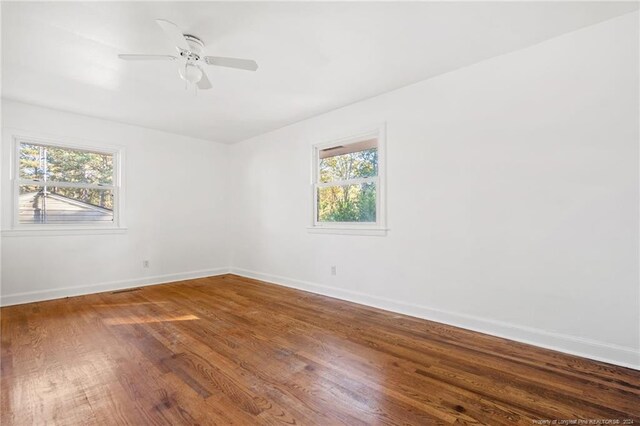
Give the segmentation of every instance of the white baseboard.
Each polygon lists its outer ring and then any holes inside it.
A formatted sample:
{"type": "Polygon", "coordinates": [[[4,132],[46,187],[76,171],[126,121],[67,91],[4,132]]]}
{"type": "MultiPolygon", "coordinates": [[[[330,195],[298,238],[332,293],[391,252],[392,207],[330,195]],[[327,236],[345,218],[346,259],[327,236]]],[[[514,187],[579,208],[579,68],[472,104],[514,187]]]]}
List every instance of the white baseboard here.
{"type": "Polygon", "coordinates": [[[0,306],[7,306],[35,302],[102,292],[120,290],[144,286],[153,285],[191,279],[200,278],[225,274],[229,272],[228,268],[216,268],[214,269],[200,270],[181,273],[170,274],[136,278],[127,280],[115,281],[84,286],[52,289],[10,294],[6,295],[2,294],[0,298],[0,306]]]}
{"type": "Polygon", "coordinates": [[[245,277],[290,287],[344,300],[433,321],[545,348],[595,360],[635,369],[640,370],[640,350],[598,341],[543,330],[470,315],[437,309],[365,294],[305,281],[238,268],[231,268],[230,273],[245,277]]]}

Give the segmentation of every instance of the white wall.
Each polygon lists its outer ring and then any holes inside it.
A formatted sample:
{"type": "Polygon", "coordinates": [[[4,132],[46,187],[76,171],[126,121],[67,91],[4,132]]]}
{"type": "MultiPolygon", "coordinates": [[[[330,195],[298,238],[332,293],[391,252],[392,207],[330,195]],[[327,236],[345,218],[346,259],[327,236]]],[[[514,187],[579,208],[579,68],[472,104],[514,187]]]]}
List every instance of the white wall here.
{"type": "Polygon", "coordinates": [[[14,236],[2,233],[2,304],[18,303],[175,280],[191,277],[212,275],[226,271],[228,266],[227,213],[227,170],[228,146],[207,141],[62,112],[9,101],[2,101],[2,230],[10,229],[11,213],[10,151],[12,135],[40,136],[56,140],[94,145],[119,145],[125,150],[125,205],[126,233],[110,235],[14,236]],[[150,259],[150,268],[142,269],[142,259],[150,259]]]}
{"type": "Polygon", "coordinates": [[[416,315],[616,363],[640,367],[640,326],[638,248],[639,183],[638,16],[636,12],[541,43],[528,49],[498,57],[262,135],[232,146],[232,270],[241,274],[416,315]],[[388,235],[384,237],[309,234],[307,230],[311,218],[310,169],[311,145],[380,123],[387,122],[388,235]],[[337,265],[337,276],[330,276],[330,265],[337,265]]]}

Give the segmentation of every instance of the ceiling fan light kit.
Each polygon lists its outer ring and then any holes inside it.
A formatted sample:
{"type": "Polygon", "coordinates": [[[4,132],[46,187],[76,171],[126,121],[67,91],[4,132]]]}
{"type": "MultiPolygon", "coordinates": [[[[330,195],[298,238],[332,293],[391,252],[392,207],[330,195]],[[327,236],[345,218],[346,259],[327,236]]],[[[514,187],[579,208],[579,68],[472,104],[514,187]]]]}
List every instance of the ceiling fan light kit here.
{"type": "Polygon", "coordinates": [[[180,57],[169,55],[122,54],[118,58],[125,60],[159,60],[170,61],[179,60],[182,62],[178,67],[179,76],[188,83],[195,85],[196,88],[203,90],[210,89],[212,86],[206,74],[202,68],[201,64],[226,67],[246,70],[251,71],[256,71],[258,67],[257,63],[252,60],[234,58],[207,56],[202,56],[204,48],[204,43],[198,38],[192,35],[185,34],[172,22],[162,19],[155,20],[168,37],[174,43],[180,57]]]}
{"type": "Polygon", "coordinates": [[[178,72],[181,78],[189,83],[195,84],[201,81],[204,74],[202,70],[198,66],[191,63],[187,62],[184,67],[179,67],[178,72]]]}

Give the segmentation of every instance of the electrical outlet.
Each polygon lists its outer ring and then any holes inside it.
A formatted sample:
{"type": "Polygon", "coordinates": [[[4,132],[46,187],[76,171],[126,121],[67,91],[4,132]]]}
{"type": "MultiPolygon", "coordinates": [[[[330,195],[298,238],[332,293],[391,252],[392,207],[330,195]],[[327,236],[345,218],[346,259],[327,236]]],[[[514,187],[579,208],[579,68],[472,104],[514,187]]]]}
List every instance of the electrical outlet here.
{"type": "Polygon", "coordinates": [[[334,266],[331,266],[331,275],[335,276],[336,274],[337,276],[337,268],[334,264],[334,266]]]}
{"type": "Polygon", "coordinates": [[[149,260],[143,260],[143,268],[149,268],[149,260]]]}

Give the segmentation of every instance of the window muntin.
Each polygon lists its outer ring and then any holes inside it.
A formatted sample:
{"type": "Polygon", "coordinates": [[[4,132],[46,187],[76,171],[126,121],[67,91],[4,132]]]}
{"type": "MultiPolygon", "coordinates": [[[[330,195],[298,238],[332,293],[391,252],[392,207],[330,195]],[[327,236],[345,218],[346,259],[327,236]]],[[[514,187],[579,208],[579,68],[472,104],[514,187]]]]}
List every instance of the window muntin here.
{"type": "Polygon", "coordinates": [[[114,225],[117,220],[117,201],[116,168],[117,154],[113,152],[101,152],[97,150],[83,149],[19,140],[17,144],[16,211],[16,225],[114,225]]]}
{"type": "Polygon", "coordinates": [[[315,207],[314,222],[315,226],[330,225],[365,225],[374,226],[379,224],[380,187],[379,182],[379,155],[378,138],[372,136],[353,140],[348,143],[337,143],[315,148],[316,164],[314,188],[315,207]]]}

